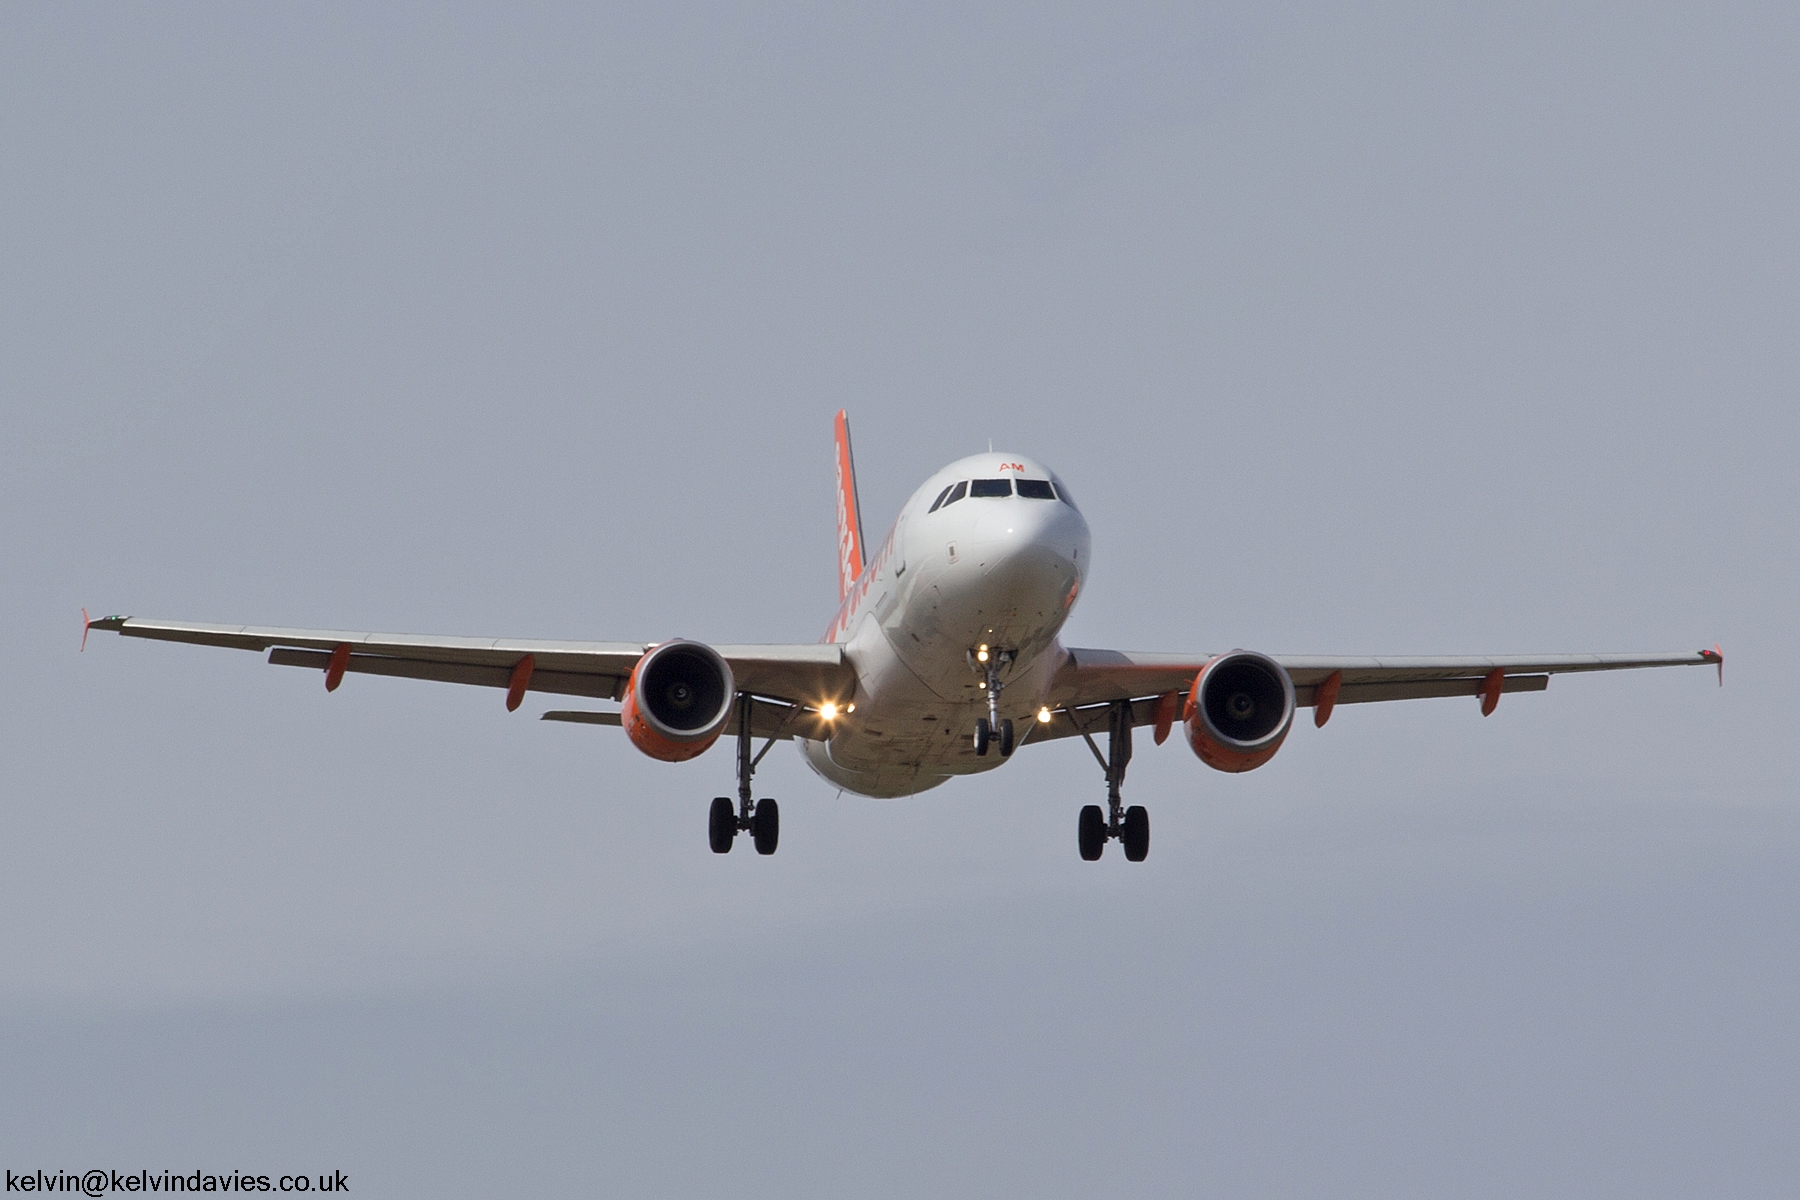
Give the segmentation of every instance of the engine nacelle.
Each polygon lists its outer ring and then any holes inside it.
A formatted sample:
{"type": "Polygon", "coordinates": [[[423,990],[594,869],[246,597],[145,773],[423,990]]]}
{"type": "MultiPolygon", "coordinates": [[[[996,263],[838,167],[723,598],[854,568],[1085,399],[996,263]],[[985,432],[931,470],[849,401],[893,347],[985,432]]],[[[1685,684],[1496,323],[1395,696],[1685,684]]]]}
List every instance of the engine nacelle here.
{"type": "Polygon", "coordinates": [[[621,714],[621,724],[632,743],[647,756],[666,762],[684,761],[705,752],[719,737],[730,719],[736,694],[734,677],[727,662],[716,651],[701,643],[677,639],[657,645],[638,661],[627,684],[621,714]]]}
{"type": "Polygon", "coordinates": [[[1258,768],[1274,756],[1290,730],[1296,710],[1295,688],[1286,670],[1268,656],[1240,649],[1214,658],[1196,675],[1182,716],[1190,746],[1202,761],[1217,770],[1236,773],[1258,768]]]}

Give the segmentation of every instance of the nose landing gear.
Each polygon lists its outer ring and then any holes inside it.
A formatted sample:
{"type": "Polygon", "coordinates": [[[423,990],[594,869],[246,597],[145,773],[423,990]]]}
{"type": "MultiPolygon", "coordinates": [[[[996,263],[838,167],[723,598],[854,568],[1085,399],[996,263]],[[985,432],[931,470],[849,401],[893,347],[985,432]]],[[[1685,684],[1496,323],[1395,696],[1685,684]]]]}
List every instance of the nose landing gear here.
{"type": "Polygon", "coordinates": [[[996,726],[990,722],[990,718],[977,718],[973,741],[975,752],[978,756],[985,756],[991,741],[997,737],[999,744],[999,752],[1003,758],[1010,756],[1014,748],[1014,731],[1012,721],[1008,718],[1001,718],[996,726]]]}
{"type": "Polygon", "coordinates": [[[1132,752],[1131,741],[1132,717],[1129,700],[1112,704],[1109,714],[1108,754],[1103,756],[1086,729],[1080,732],[1105,771],[1109,808],[1104,812],[1099,805],[1085,805],[1080,812],[1078,826],[1078,845],[1081,859],[1096,862],[1102,855],[1106,841],[1119,839],[1128,862],[1142,862],[1147,856],[1149,845],[1149,818],[1144,806],[1123,807],[1121,788],[1132,752]]]}
{"type": "Polygon", "coordinates": [[[999,676],[999,668],[1014,661],[1014,651],[996,651],[991,654],[984,645],[978,652],[971,652],[970,659],[972,665],[983,671],[988,711],[988,717],[977,719],[973,739],[973,747],[977,756],[986,756],[992,738],[998,737],[1000,754],[1004,758],[1010,758],[1015,746],[1013,723],[1009,718],[1001,718],[998,713],[999,699],[1004,686],[999,676]]]}
{"type": "Polygon", "coordinates": [[[772,797],[753,801],[751,781],[756,763],[760,761],[760,754],[753,758],[751,752],[750,717],[753,699],[747,692],[738,696],[738,802],[735,810],[730,797],[714,798],[709,813],[709,843],[713,852],[721,854],[730,852],[739,831],[748,831],[758,854],[767,856],[775,853],[779,838],[779,807],[772,797]]]}

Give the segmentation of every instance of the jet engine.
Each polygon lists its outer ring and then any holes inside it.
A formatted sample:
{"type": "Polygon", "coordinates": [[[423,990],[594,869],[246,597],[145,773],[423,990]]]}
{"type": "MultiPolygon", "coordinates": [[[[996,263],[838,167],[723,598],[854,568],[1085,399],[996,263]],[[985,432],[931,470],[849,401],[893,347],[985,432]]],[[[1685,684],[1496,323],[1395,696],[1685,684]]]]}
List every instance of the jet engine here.
{"type": "Polygon", "coordinates": [[[1296,709],[1295,688],[1286,670],[1266,655],[1239,649],[1212,659],[1196,676],[1182,717],[1190,745],[1203,762],[1217,770],[1236,773],[1258,768],[1274,756],[1290,730],[1296,709]]]}
{"type": "Polygon", "coordinates": [[[735,682],[729,665],[711,646],[679,639],[657,645],[638,661],[627,684],[621,712],[621,723],[632,743],[647,756],[666,762],[684,761],[705,752],[719,737],[730,719],[735,698],[735,682]]]}

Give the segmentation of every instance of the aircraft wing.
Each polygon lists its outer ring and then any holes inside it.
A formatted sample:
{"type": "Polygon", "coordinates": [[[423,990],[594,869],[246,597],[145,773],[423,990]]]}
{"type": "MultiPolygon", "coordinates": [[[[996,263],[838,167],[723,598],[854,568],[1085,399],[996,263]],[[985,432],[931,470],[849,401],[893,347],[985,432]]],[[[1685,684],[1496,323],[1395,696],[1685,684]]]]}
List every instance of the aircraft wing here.
{"type": "MultiPolygon", "coordinates": [[[[633,667],[651,645],[638,642],[595,642],[469,638],[187,623],[112,616],[89,622],[88,629],[113,631],[125,636],[265,652],[273,665],[308,667],[330,673],[335,655],[343,659],[341,673],[362,673],[509,689],[523,676],[525,691],[620,700],[633,667]]],[[[730,665],[739,690],[802,704],[852,691],[855,674],[836,644],[713,646],[730,665]]]]}
{"type": "MultiPolygon", "coordinates": [[[[1676,666],[1716,665],[1722,670],[1722,653],[1716,648],[1701,651],[1643,654],[1477,656],[1403,656],[1357,657],[1271,655],[1292,676],[1298,706],[1313,706],[1319,686],[1337,672],[1341,680],[1336,705],[1407,699],[1479,695],[1489,674],[1502,671],[1502,692],[1543,691],[1553,674],[1676,666]]],[[[1105,705],[1124,700],[1133,701],[1133,724],[1150,724],[1156,697],[1172,691],[1184,698],[1197,673],[1213,656],[1070,649],[1052,684],[1053,721],[1034,724],[1030,742],[1079,734],[1083,728],[1105,728],[1105,705]]]]}

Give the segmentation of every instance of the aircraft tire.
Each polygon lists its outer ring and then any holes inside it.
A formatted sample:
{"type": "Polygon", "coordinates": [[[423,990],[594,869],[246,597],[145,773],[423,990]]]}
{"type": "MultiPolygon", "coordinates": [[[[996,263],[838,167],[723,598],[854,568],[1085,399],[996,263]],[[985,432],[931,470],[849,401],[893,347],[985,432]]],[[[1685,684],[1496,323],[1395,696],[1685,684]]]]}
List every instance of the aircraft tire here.
{"type": "Polygon", "coordinates": [[[1100,859],[1105,846],[1107,830],[1104,813],[1098,805],[1087,805],[1080,810],[1078,826],[1078,839],[1081,858],[1086,861],[1096,861],[1100,859]]]}
{"type": "Polygon", "coordinates": [[[1127,808],[1122,824],[1120,836],[1125,856],[1130,862],[1143,862],[1148,855],[1150,831],[1147,811],[1144,807],[1134,805],[1127,808]]]}
{"type": "Polygon", "coordinates": [[[713,799],[709,815],[709,843],[714,853],[723,854],[731,851],[737,831],[735,807],[729,798],[720,797],[713,799]]]}
{"type": "Polygon", "coordinates": [[[1009,758],[1014,751],[1014,730],[1012,721],[1008,718],[1002,718],[999,724],[999,751],[1002,758],[1009,758]]]}
{"type": "Polygon", "coordinates": [[[973,740],[974,751],[977,756],[985,756],[988,749],[991,733],[989,724],[986,718],[977,718],[973,740]]]}
{"type": "Polygon", "coordinates": [[[774,854],[777,848],[779,836],[779,807],[774,799],[764,799],[757,801],[752,818],[752,836],[757,853],[765,856],[774,854]]]}

